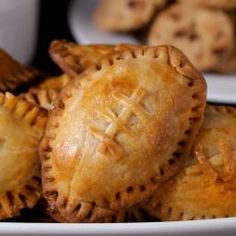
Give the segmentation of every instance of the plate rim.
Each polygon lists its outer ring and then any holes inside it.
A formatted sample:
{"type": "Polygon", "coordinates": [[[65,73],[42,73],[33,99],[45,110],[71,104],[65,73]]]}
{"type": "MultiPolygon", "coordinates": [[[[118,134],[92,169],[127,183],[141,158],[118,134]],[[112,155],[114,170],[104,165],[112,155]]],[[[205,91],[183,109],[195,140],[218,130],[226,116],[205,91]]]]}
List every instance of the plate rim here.
{"type": "Polygon", "coordinates": [[[209,219],[201,220],[183,221],[161,222],[154,222],[132,223],[23,223],[1,222],[0,225],[0,235],[51,235],[49,234],[58,235],[109,235],[113,234],[118,235],[161,235],[182,235],[197,234],[217,233],[217,235],[225,235],[225,233],[236,233],[236,217],[228,217],[230,218],[209,219]]]}

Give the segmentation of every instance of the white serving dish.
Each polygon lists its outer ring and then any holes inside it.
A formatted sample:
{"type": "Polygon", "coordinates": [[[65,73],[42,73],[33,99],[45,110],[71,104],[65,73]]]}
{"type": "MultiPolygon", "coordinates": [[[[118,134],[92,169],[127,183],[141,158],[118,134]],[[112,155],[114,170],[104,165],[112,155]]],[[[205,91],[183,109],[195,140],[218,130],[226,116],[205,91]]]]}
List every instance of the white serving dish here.
{"type": "Polygon", "coordinates": [[[134,223],[88,224],[75,224],[43,223],[0,223],[0,235],[3,236],[46,236],[93,236],[97,235],[106,236],[110,235],[121,236],[127,235],[158,236],[236,236],[236,218],[226,218],[224,219],[200,220],[193,221],[171,222],[140,223],[134,223]]]}

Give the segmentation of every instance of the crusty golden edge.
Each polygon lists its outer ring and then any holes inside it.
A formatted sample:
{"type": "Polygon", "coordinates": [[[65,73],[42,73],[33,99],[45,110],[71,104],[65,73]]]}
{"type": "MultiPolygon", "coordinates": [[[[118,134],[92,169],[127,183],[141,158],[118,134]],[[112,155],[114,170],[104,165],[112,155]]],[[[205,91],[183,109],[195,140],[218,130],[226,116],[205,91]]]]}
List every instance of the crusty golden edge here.
{"type": "MultiPolygon", "coordinates": [[[[173,211],[174,208],[170,206],[168,207],[163,205],[160,198],[159,200],[155,202],[155,200],[153,198],[154,195],[144,201],[143,202],[141,206],[143,208],[148,212],[151,216],[161,218],[161,216],[157,214],[156,213],[160,212],[162,207],[166,207],[166,212],[172,213],[170,212],[173,211]],[[151,201],[151,205],[150,203],[151,201]]],[[[236,107],[231,106],[219,105],[210,105],[208,104],[206,109],[208,112],[212,111],[217,112],[224,115],[224,114],[231,115],[232,117],[236,118],[236,107]]],[[[183,211],[180,210],[178,216],[180,217],[175,219],[176,220],[193,220],[200,219],[226,217],[230,217],[227,214],[219,216],[213,215],[205,216],[207,215],[197,216],[193,216],[186,219],[182,218],[184,217],[183,211]]],[[[174,184],[175,179],[175,175],[174,177],[166,184],[174,184]]],[[[180,173],[184,176],[187,174],[184,172],[180,173]]],[[[168,219],[164,219],[162,220],[166,220],[168,219]]]]}
{"type": "MultiPolygon", "coordinates": [[[[20,214],[20,210],[24,208],[33,208],[41,196],[41,183],[40,176],[36,175],[32,176],[26,184],[15,189],[8,191],[0,196],[0,220],[7,218],[16,216],[20,214]]],[[[0,107],[9,110],[15,116],[23,122],[27,122],[30,126],[35,127],[42,129],[46,126],[47,118],[47,114],[46,110],[40,108],[32,104],[21,98],[15,96],[8,92],[4,93],[0,93],[0,107]]]]}
{"type": "Polygon", "coordinates": [[[53,107],[53,102],[56,98],[59,93],[56,89],[43,89],[31,88],[30,90],[25,93],[20,94],[19,96],[34,104],[39,106],[48,110],[51,110],[53,107]]]}
{"type": "MultiPolygon", "coordinates": [[[[161,168],[158,174],[162,176],[163,181],[165,181],[175,173],[185,158],[191,147],[195,136],[202,123],[206,97],[206,84],[201,74],[197,71],[180,51],[171,46],[160,46],[156,47],[144,47],[128,49],[121,52],[115,53],[109,57],[105,58],[91,69],[88,73],[92,73],[109,67],[119,60],[124,60],[132,58],[147,57],[155,58],[158,63],[158,59],[165,57],[167,63],[171,66],[176,69],[177,72],[189,79],[189,87],[193,92],[192,99],[193,101],[192,114],[189,118],[190,126],[184,133],[184,137],[177,142],[177,149],[166,165],[161,168]]],[[[122,196],[122,201],[116,198],[116,202],[108,203],[106,207],[97,206],[96,202],[81,202],[73,209],[67,209],[67,202],[59,197],[55,184],[55,179],[53,175],[53,171],[50,153],[53,148],[50,143],[55,137],[55,132],[59,125],[59,119],[65,108],[65,101],[73,95],[73,92],[80,88],[80,77],[78,77],[64,89],[57,100],[56,99],[55,107],[50,115],[48,129],[40,145],[40,153],[42,164],[43,193],[49,204],[49,211],[53,213],[53,209],[57,209],[58,211],[67,222],[95,222],[104,217],[110,216],[114,215],[114,211],[125,209],[131,206],[130,202],[134,200],[134,194],[120,193],[122,196]]],[[[144,188],[140,188],[137,186],[138,191],[140,191],[140,201],[145,198],[150,196],[158,187],[159,183],[155,175],[153,176],[144,188]]],[[[136,190],[135,195],[137,195],[136,190]]]]}
{"type": "MultiPolygon", "coordinates": [[[[54,40],[50,45],[49,50],[49,54],[53,61],[66,73],[70,76],[72,77],[76,77],[82,72],[87,69],[83,64],[82,61],[82,57],[73,53],[74,50],[78,47],[80,47],[76,44],[71,42],[69,42],[66,40],[54,40]]],[[[113,51],[113,46],[111,45],[105,45],[101,44],[103,45],[85,45],[85,47],[87,47],[91,46],[91,48],[100,47],[104,47],[106,46],[108,48],[107,51],[111,50],[112,53],[113,51]]],[[[83,46],[81,46],[81,51],[83,48],[83,46]]]]}

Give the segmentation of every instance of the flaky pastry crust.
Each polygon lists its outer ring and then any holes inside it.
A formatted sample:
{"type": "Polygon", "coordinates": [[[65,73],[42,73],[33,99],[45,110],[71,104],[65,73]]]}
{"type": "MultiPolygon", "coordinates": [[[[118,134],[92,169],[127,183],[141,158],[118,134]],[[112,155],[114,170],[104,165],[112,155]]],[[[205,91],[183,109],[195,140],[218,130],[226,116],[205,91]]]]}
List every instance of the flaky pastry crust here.
{"type": "Polygon", "coordinates": [[[0,131],[1,135],[0,140],[1,149],[0,154],[1,163],[0,172],[0,220],[19,215],[21,209],[34,207],[41,195],[40,176],[40,166],[38,154],[38,145],[45,127],[47,119],[47,112],[21,98],[15,97],[9,93],[4,94],[0,92],[0,131]]]}
{"type": "Polygon", "coordinates": [[[154,216],[162,220],[187,220],[213,218],[227,217],[236,215],[236,208],[235,204],[236,194],[236,145],[236,109],[232,107],[218,106],[208,106],[206,110],[204,124],[199,133],[195,141],[192,157],[186,163],[184,169],[180,173],[161,188],[162,189],[144,204],[147,211],[154,216]]]}
{"type": "Polygon", "coordinates": [[[203,111],[205,106],[206,86],[204,79],[179,50],[170,46],[148,47],[132,47],[125,50],[117,52],[103,60],[87,73],[80,76],[63,89],[50,116],[45,135],[40,146],[40,154],[42,161],[42,174],[44,195],[47,200],[51,214],[61,217],[64,222],[97,222],[104,217],[108,217],[119,211],[125,210],[149,196],[158,188],[159,184],[171,177],[183,162],[190,148],[194,138],[203,120],[203,111]]]}
{"type": "Polygon", "coordinates": [[[59,91],[55,89],[45,89],[31,88],[25,93],[20,94],[19,97],[23,98],[28,101],[32,103],[48,110],[48,111],[52,109],[53,107],[53,101],[55,100],[59,93],[59,91]]]}

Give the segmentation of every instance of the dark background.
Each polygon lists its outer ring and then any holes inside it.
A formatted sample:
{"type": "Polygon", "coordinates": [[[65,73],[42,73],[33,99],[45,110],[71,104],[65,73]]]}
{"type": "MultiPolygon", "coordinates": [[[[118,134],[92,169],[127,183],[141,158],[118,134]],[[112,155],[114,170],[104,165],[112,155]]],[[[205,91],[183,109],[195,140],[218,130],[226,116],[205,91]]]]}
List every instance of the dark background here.
{"type": "Polygon", "coordinates": [[[67,23],[67,13],[68,7],[71,1],[69,0],[41,0],[40,5],[40,13],[39,28],[37,45],[37,49],[33,60],[32,65],[47,71],[53,72],[57,72],[58,68],[53,63],[49,57],[48,53],[48,49],[51,41],[55,39],[61,39],[74,40],[70,32],[69,27],[67,23]]]}

